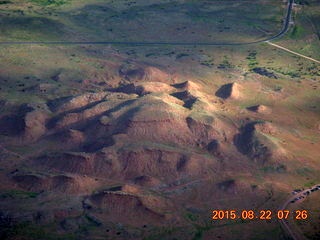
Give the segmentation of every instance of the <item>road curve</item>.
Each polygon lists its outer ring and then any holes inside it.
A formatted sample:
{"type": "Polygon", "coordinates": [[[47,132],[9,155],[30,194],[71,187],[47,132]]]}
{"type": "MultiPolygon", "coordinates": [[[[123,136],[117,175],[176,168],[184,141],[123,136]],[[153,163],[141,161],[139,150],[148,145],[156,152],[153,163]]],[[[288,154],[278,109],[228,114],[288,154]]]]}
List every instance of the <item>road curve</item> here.
{"type": "Polygon", "coordinates": [[[17,42],[12,41],[4,42],[0,42],[0,45],[36,45],[40,44],[57,45],[110,45],[108,44],[115,45],[129,45],[140,46],[145,45],[143,46],[154,45],[161,45],[184,46],[234,46],[247,45],[256,44],[273,40],[282,37],[288,30],[290,26],[290,22],[292,13],[292,9],[294,0],[288,0],[286,14],[283,21],[283,25],[281,31],[275,35],[264,39],[250,42],[238,43],[226,43],[220,42],[222,43],[208,42],[146,42],[140,41],[142,42],[124,41],[33,41],[29,42],[25,41],[17,42]]]}
{"type": "MultiPolygon", "coordinates": [[[[305,240],[307,239],[302,233],[298,232],[294,232],[290,227],[288,224],[288,221],[284,219],[281,219],[280,222],[281,224],[284,228],[289,234],[293,240],[305,240]]],[[[301,196],[305,196],[304,194],[309,191],[313,188],[320,185],[320,183],[319,183],[308,189],[302,191],[292,196],[281,206],[279,210],[286,210],[288,205],[291,204],[291,201],[301,196]]]]}
{"type": "Polygon", "coordinates": [[[282,30],[277,34],[275,36],[271,37],[268,39],[264,40],[264,42],[270,41],[281,37],[286,34],[287,31],[289,30],[291,18],[292,13],[292,9],[294,2],[294,0],[288,0],[287,7],[287,12],[284,21],[282,30]]]}

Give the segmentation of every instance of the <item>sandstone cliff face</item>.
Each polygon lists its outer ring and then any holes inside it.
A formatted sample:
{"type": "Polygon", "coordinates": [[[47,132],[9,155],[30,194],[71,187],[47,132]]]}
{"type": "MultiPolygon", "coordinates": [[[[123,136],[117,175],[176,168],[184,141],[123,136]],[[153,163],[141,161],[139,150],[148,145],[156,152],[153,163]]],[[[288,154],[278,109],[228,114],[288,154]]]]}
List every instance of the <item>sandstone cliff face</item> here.
{"type": "Polygon", "coordinates": [[[48,113],[40,110],[34,110],[30,112],[28,112],[25,116],[25,127],[24,138],[29,141],[35,141],[40,137],[45,134],[46,134],[47,129],[46,128],[46,123],[48,118],[48,113]]]}

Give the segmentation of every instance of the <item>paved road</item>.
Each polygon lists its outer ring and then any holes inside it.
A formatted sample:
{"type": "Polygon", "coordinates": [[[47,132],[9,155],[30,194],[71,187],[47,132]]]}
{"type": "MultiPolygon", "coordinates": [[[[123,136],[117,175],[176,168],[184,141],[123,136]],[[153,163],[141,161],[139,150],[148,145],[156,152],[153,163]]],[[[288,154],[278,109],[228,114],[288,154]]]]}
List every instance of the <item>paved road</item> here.
{"type": "Polygon", "coordinates": [[[286,34],[287,31],[289,30],[291,18],[292,13],[292,9],[294,2],[294,0],[288,0],[287,6],[287,10],[286,15],[284,21],[282,30],[277,34],[275,36],[271,37],[268,39],[264,40],[264,42],[270,41],[281,37],[286,34]]]}
{"type": "MultiPolygon", "coordinates": [[[[289,225],[287,220],[283,219],[281,219],[280,222],[281,224],[284,228],[289,234],[292,238],[294,240],[306,240],[307,238],[300,232],[296,231],[296,232],[291,229],[289,225]]],[[[280,210],[284,210],[287,209],[288,205],[290,204],[294,204],[296,203],[291,203],[291,201],[301,196],[307,197],[304,194],[311,190],[313,188],[320,185],[320,183],[315,185],[309,189],[304,190],[294,195],[290,196],[290,198],[281,206],[280,210]]],[[[299,200],[295,202],[299,202],[303,200],[299,200]]],[[[313,192],[309,193],[312,194],[312,193],[313,192]]]]}
{"type": "Polygon", "coordinates": [[[35,45],[39,44],[60,45],[82,45],[80,44],[87,45],[110,45],[108,44],[117,45],[133,45],[137,46],[142,45],[146,46],[149,45],[162,45],[185,46],[232,46],[247,45],[256,44],[273,40],[282,37],[288,30],[290,26],[291,15],[292,13],[292,7],[295,0],[288,0],[286,14],[283,21],[283,25],[281,31],[275,35],[264,39],[255,41],[240,43],[226,43],[220,42],[222,43],[208,42],[146,42],[140,41],[142,42],[122,41],[50,41],[44,42],[46,41],[18,42],[11,41],[5,42],[0,42],[0,45],[35,45]]]}

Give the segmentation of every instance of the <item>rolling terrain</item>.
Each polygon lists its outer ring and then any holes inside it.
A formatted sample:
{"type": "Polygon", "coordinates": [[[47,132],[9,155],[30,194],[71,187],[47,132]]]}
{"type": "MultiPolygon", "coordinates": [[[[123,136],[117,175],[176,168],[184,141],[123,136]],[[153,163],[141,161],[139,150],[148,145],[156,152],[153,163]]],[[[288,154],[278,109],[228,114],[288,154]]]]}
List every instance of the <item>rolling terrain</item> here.
{"type": "Polygon", "coordinates": [[[278,34],[282,24],[283,17],[287,10],[287,6],[275,0],[260,0],[254,4],[250,1],[158,1],[109,1],[93,0],[85,4],[81,1],[28,1],[24,2],[14,1],[4,2],[0,6],[2,33],[0,38],[1,42],[48,42],[52,41],[65,42],[125,42],[150,43],[155,42],[178,43],[182,44],[189,43],[203,43],[226,44],[254,42],[270,38],[278,34]],[[237,27],[233,24],[237,21],[242,22],[237,27]]]}

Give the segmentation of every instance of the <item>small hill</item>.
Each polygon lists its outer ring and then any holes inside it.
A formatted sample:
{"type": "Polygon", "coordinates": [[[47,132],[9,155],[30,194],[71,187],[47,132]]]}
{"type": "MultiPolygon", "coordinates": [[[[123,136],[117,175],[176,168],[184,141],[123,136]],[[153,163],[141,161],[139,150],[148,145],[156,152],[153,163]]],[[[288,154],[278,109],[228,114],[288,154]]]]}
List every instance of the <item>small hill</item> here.
{"type": "Polygon", "coordinates": [[[155,187],[160,185],[161,183],[161,181],[156,178],[150,176],[144,175],[140,175],[142,176],[139,176],[135,178],[134,178],[133,182],[138,185],[142,186],[151,187],[155,187]]]}
{"type": "Polygon", "coordinates": [[[48,112],[42,110],[34,109],[26,114],[24,118],[25,122],[25,125],[24,138],[29,141],[34,141],[36,140],[43,135],[46,134],[47,129],[46,128],[46,123],[49,118],[48,113],[48,112]]]}
{"type": "Polygon", "coordinates": [[[236,83],[228,83],[230,84],[226,84],[220,87],[215,94],[216,96],[225,99],[229,99],[227,98],[233,99],[237,99],[241,98],[241,88],[242,88],[240,84],[236,83]]]}
{"type": "Polygon", "coordinates": [[[173,84],[172,86],[178,89],[186,90],[191,91],[197,91],[201,89],[201,86],[198,84],[192,81],[185,81],[185,82],[173,84]]]}
{"type": "Polygon", "coordinates": [[[271,160],[284,155],[284,150],[270,136],[276,132],[276,128],[270,123],[262,123],[252,122],[247,124],[240,130],[240,134],[236,135],[234,139],[234,143],[240,152],[246,155],[251,159],[260,163],[265,163],[271,160]]]}
{"type": "Polygon", "coordinates": [[[169,93],[173,91],[175,89],[168,84],[161,82],[141,82],[143,83],[139,83],[138,86],[139,87],[141,88],[141,94],[156,93],[169,93]]]}
{"type": "Polygon", "coordinates": [[[249,107],[247,109],[253,112],[264,114],[270,114],[272,113],[272,109],[270,107],[263,105],[257,105],[249,107]]]}
{"type": "Polygon", "coordinates": [[[23,104],[17,110],[16,114],[11,114],[5,115],[0,118],[0,135],[16,136],[20,137],[24,140],[29,141],[35,141],[39,138],[46,133],[46,123],[49,117],[48,116],[50,113],[46,107],[41,105],[23,104]]]}
{"type": "Polygon", "coordinates": [[[109,214],[95,214],[96,217],[100,219],[104,219],[109,221],[120,222],[132,225],[132,226],[153,225],[161,225],[170,219],[169,215],[163,214],[172,208],[171,204],[165,200],[159,197],[155,197],[144,195],[138,195],[121,191],[104,191],[92,195],[85,201],[92,207],[87,211],[93,214],[99,209],[109,214]],[[141,219],[138,222],[137,219],[141,219]]]}
{"type": "Polygon", "coordinates": [[[94,155],[86,153],[79,153],[68,152],[64,153],[49,154],[39,157],[34,160],[34,163],[41,166],[46,169],[53,169],[69,173],[82,174],[87,174],[89,175],[99,171],[96,170],[102,167],[94,160],[94,155]]]}
{"type": "Polygon", "coordinates": [[[92,187],[94,187],[98,184],[93,179],[86,177],[75,176],[59,175],[51,176],[32,174],[30,173],[24,174],[19,173],[12,176],[12,180],[20,187],[26,190],[31,191],[39,192],[48,191],[60,192],[73,194],[77,194],[91,192],[92,187]]]}
{"type": "Polygon", "coordinates": [[[49,101],[48,105],[52,111],[57,112],[64,112],[82,108],[92,104],[97,103],[101,101],[107,96],[107,92],[98,92],[96,93],[87,93],[80,95],[72,97],[66,97],[54,100],[49,101]]]}
{"type": "Polygon", "coordinates": [[[85,134],[82,132],[78,130],[70,129],[68,129],[64,131],[58,133],[53,136],[53,140],[56,141],[60,140],[65,143],[64,145],[65,147],[72,146],[81,146],[85,141],[85,134]]]}
{"type": "Polygon", "coordinates": [[[132,63],[127,63],[120,66],[119,71],[119,76],[128,81],[132,83],[137,82],[145,81],[154,82],[161,82],[168,83],[172,81],[171,78],[170,74],[166,73],[165,71],[161,70],[158,68],[150,66],[145,66],[140,64],[132,63]]]}

